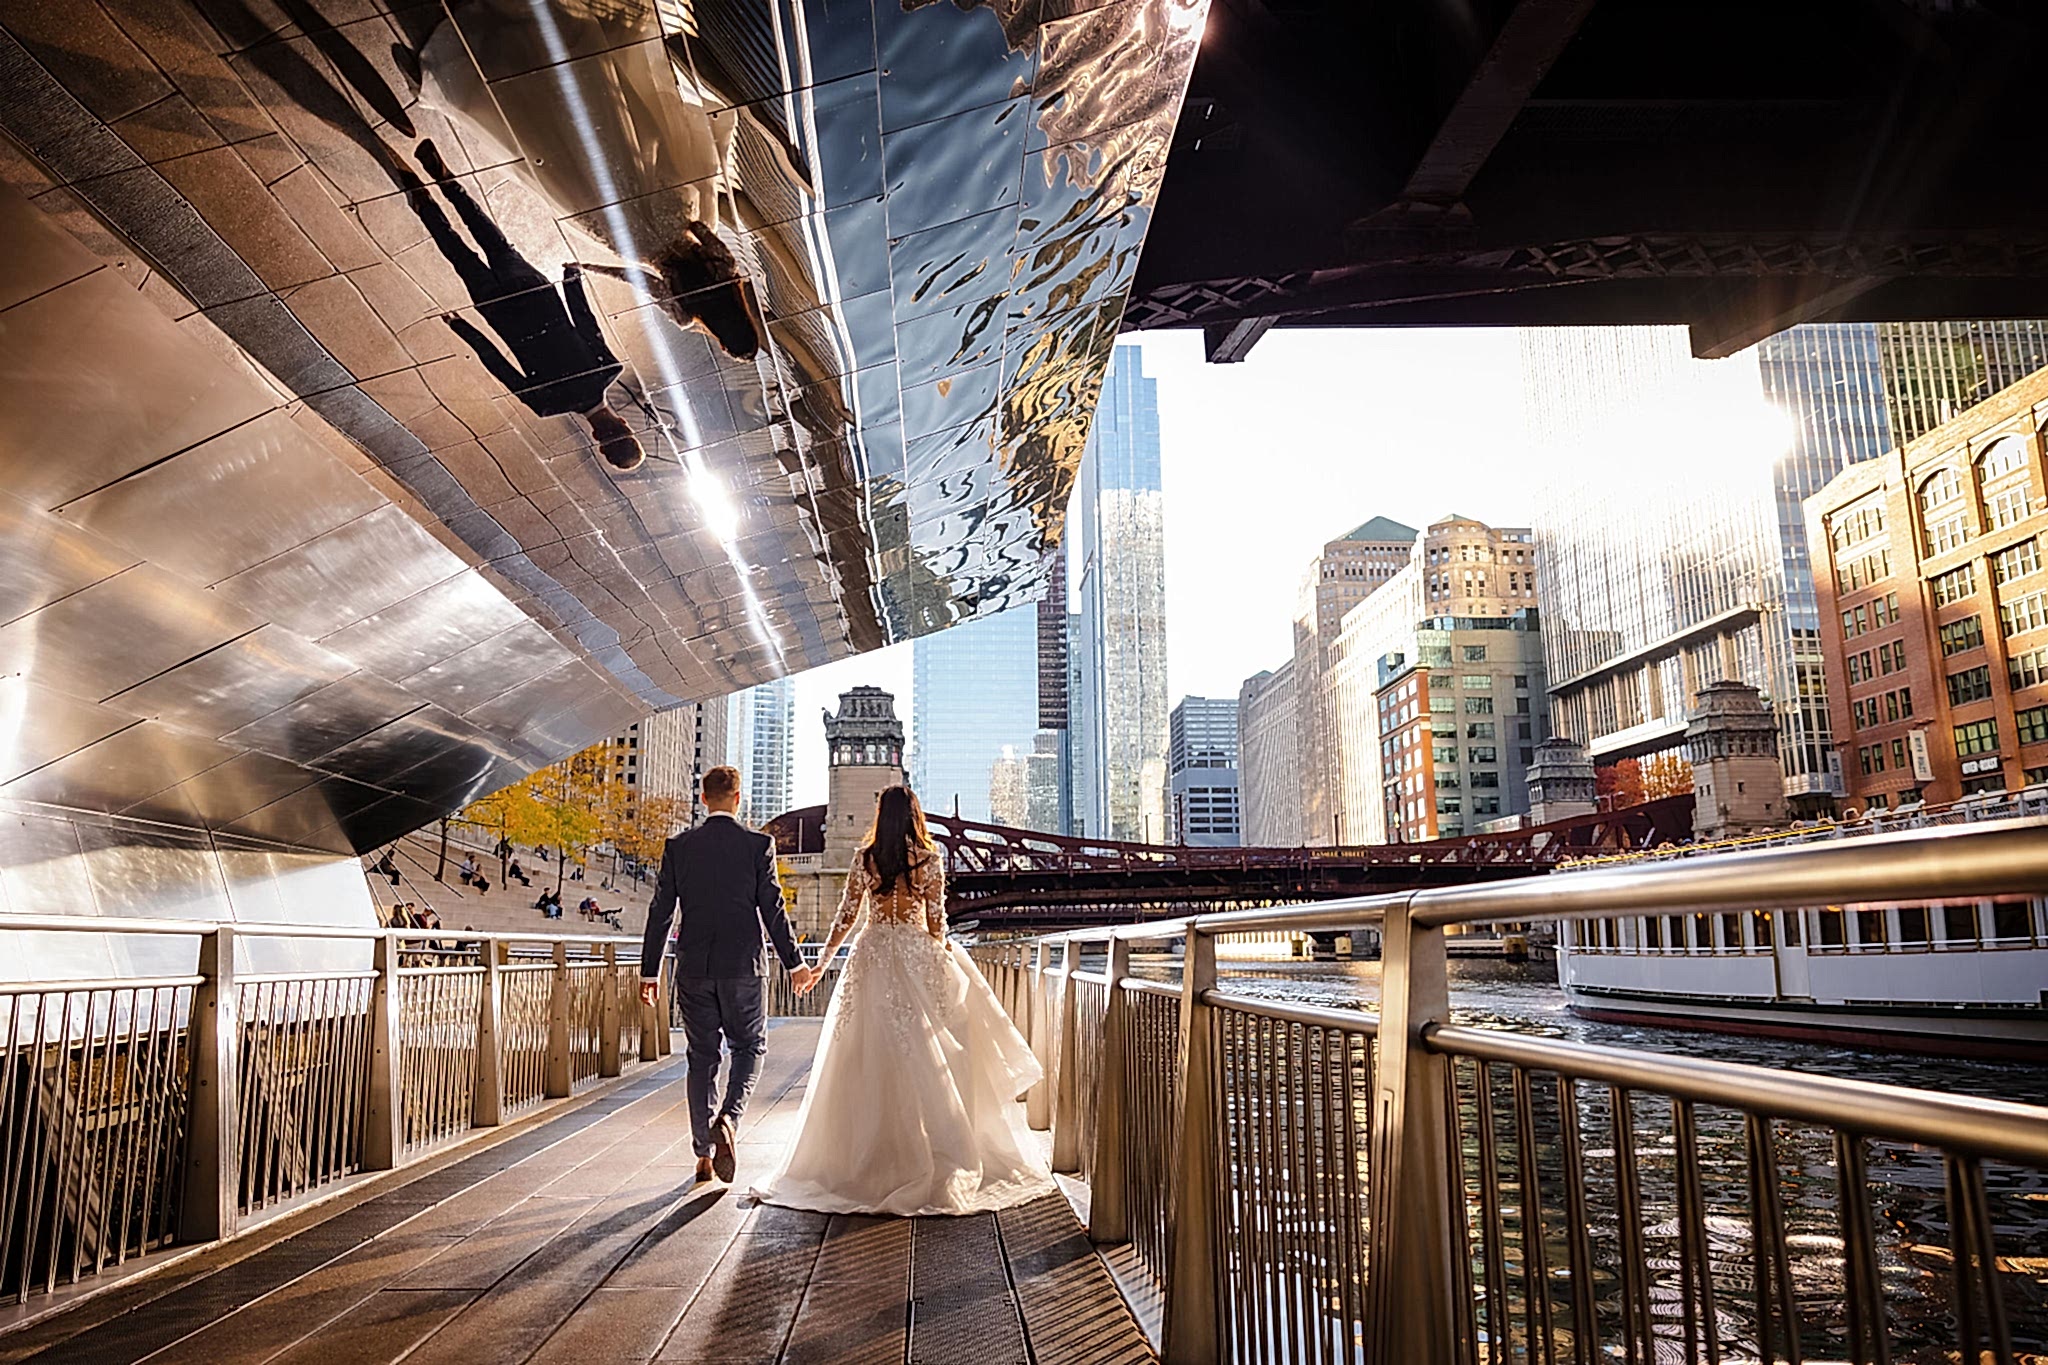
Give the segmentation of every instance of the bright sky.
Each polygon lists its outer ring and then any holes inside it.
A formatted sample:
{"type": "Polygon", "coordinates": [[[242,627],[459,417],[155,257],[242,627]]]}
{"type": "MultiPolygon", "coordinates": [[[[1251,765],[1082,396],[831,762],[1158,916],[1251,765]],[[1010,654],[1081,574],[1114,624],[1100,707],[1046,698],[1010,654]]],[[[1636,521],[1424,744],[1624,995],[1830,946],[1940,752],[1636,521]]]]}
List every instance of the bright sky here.
{"type": "MultiPolygon", "coordinates": [[[[1241,365],[1206,365],[1199,332],[1161,332],[1140,336],[1147,374],[1158,379],[1166,505],[1169,685],[1173,702],[1187,694],[1234,698],[1244,678],[1289,657],[1294,598],[1304,567],[1322,544],[1377,514],[1419,527],[1453,510],[1497,524],[1525,524],[1530,514],[1517,341],[1512,329],[1271,331],[1241,365]]],[[[859,683],[894,691],[900,715],[910,716],[911,646],[906,643],[797,676],[795,804],[823,802],[827,770],[819,712],[834,707],[839,692],[859,683]]]]}

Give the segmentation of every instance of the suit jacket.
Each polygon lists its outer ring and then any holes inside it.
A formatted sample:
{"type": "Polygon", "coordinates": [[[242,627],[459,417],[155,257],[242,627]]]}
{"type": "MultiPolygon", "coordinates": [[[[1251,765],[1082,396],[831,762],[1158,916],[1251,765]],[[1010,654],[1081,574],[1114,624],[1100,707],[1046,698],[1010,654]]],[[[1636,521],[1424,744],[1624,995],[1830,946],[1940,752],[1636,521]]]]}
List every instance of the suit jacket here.
{"type": "Polygon", "coordinates": [[[763,930],[786,968],[794,970],[802,961],[784,910],[771,837],[745,828],[734,818],[717,815],[667,841],[644,935],[641,974],[646,981],[657,978],[672,922],[680,909],[676,973],[686,977],[741,977],[767,974],[763,930]]]}

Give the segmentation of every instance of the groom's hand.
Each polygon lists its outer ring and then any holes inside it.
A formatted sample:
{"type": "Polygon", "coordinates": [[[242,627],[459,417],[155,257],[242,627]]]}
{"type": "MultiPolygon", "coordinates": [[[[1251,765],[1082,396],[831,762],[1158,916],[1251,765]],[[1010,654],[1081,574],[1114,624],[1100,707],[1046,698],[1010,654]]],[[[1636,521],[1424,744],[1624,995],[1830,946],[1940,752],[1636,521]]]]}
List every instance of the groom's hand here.
{"type": "Polygon", "coordinates": [[[643,1005],[651,1007],[657,1003],[658,987],[658,982],[650,981],[643,981],[640,985],[639,995],[643,1005]]]}
{"type": "Polygon", "coordinates": [[[816,970],[807,966],[802,966],[791,971],[792,986],[798,995],[807,995],[816,984],[818,977],[816,970]]]}

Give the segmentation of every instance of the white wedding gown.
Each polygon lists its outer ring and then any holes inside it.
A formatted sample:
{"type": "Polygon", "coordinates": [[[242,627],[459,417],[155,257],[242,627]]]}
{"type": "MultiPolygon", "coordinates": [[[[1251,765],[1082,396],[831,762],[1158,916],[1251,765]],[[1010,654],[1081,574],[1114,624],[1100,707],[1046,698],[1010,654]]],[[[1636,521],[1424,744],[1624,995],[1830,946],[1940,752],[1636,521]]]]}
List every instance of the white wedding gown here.
{"type": "Polygon", "coordinates": [[[751,1192],[765,1202],[825,1212],[901,1215],[969,1214],[1007,1207],[1052,1192],[1056,1187],[1035,1143],[1023,1131],[1018,1095],[1040,1079],[1042,1068],[963,949],[945,940],[943,870],[934,855],[881,897],[858,857],[833,925],[851,924],[858,936],[828,1006],[794,1141],[782,1166],[751,1192]]]}

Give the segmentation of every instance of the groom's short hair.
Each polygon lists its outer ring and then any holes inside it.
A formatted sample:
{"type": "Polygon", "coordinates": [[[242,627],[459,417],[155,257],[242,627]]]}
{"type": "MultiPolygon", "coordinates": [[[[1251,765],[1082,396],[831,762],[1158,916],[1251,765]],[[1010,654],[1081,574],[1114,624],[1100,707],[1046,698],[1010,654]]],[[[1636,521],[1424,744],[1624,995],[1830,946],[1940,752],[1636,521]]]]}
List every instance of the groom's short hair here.
{"type": "Polygon", "coordinates": [[[702,793],[706,798],[722,800],[737,794],[740,788],[740,775],[736,767],[729,765],[718,765],[706,771],[702,780],[702,793]]]}

